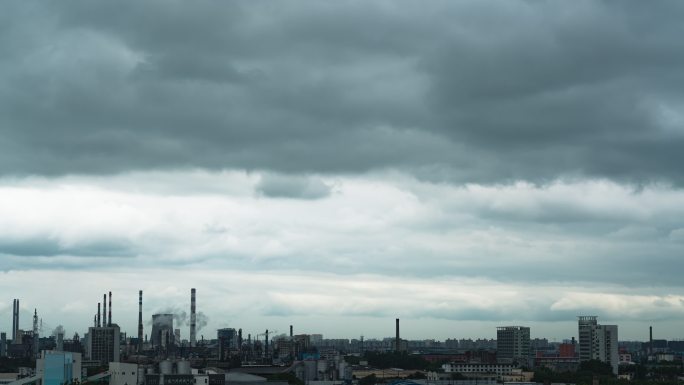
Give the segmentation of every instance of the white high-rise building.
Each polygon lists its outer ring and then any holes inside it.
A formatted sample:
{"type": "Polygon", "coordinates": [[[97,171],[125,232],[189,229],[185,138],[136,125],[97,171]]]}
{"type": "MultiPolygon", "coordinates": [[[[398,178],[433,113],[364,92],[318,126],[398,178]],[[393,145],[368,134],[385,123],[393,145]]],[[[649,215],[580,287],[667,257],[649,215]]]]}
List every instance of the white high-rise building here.
{"type": "Polygon", "coordinates": [[[613,368],[613,373],[617,375],[618,373],[619,356],[618,351],[618,325],[599,325],[596,316],[578,316],[579,350],[580,361],[597,360],[607,363],[613,368]]]}

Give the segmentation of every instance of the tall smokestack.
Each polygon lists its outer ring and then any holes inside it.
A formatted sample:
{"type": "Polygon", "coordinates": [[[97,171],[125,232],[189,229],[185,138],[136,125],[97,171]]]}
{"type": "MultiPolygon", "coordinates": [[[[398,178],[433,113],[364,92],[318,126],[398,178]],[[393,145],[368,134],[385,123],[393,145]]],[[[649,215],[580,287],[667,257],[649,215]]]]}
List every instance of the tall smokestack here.
{"type": "Polygon", "coordinates": [[[138,352],[140,353],[142,352],[143,340],[143,320],[142,311],[143,291],[139,289],[139,303],[138,336],[138,352]]]}
{"type": "Polygon", "coordinates": [[[33,324],[33,356],[37,358],[39,351],[39,335],[38,322],[37,309],[34,309],[33,324]]]}
{"type": "Polygon", "coordinates": [[[107,326],[111,326],[112,322],[112,293],[113,292],[109,291],[109,302],[108,315],[108,319],[107,326]]]}
{"type": "Polygon", "coordinates": [[[20,301],[18,298],[16,301],[16,309],[15,313],[16,323],[16,335],[17,339],[21,340],[22,338],[19,331],[20,329],[20,301]]]}
{"type": "Polygon", "coordinates": [[[18,342],[17,339],[20,339],[19,332],[19,299],[14,299],[13,302],[13,318],[12,341],[14,345],[18,342]]]}
{"type": "Polygon", "coordinates": [[[101,303],[98,303],[97,320],[97,327],[100,327],[101,325],[101,303]]]}
{"type": "Polygon", "coordinates": [[[265,334],[265,348],[264,353],[265,351],[265,357],[268,358],[269,356],[269,333],[268,329],[266,329],[265,334]]]}
{"type": "Polygon", "coordinates": [[[400,320],[398,317],[396,320],[396,335],[395,339],[396,351],[399,351],[400,349],[400,327],[399,322],[400,324],[400,320]]]}
{"type": "Polygon", "coordinates": [[[649,355],[652,355],[653,353],[653,331],[652,326],[649,326],[649,355]]]}
{"type": "Polygon", "coordinates": [[[191,308],[190,331],[190,346],[193,347],[196,345],[196,289],[192,287],[191,292],[191,308]]]}
{"type": "Polygon", "coordinates": [[[103,294],[103,300],[102,304],[103,308],[102,315],[102,326],[105,327],[107,326],[107,293],[103,294]]]}
{"type": "Polygon", "coordinates": [[[16,299],[13,299],[12,321],[12,342],[15,343],[17,342],[15,340],[16,338],[16,299]]]}

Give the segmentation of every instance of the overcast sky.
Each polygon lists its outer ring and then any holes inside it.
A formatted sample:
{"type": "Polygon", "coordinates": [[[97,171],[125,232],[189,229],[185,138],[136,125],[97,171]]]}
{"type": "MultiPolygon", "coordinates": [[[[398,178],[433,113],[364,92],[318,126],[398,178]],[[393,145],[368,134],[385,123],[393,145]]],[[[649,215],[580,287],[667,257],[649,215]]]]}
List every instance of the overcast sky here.
{"type": "Polygon", "coordinates": [[[43,317],[45,333],[62,323],[69,334],[89,327],[103,292],[114,291],[114,318],[129,334],[136,334],[137,290],[145,290],[145,320],[157,311],[189,311],[189,288],[198,289],[198,307],[209,320],[200,333],[211,339],[218,327],[236,327],[253,334],[269,330],[321,333],[326,337],[392,336],[394,318],[401,318],[404,338],[495,337],[495,327],[511,324],[532,326],[532,336],[560,340],[577,335],[576,315],[600,315],[600,322],[620,325],[620,339],[646,339],[651,324],[656,338],[681,338],[684,319],[684,47],[683,1],[401,1],[94,1],[44,2],[19,0],[2,3],[0,28],[0,330],[10,332],[12,298],[21,298],[21,327],[28,329],[34,307],[43,317]]]}

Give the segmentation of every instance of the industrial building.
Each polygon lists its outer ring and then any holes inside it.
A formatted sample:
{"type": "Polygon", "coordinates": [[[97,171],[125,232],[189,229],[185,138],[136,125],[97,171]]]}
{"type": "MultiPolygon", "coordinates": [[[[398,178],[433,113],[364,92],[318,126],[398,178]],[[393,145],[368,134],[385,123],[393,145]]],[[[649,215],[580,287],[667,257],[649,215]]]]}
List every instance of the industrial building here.
{"type": "Polygon", "coordinates": [[[174,314],[154,314],[152,317],[152,324],[151,339],[152,343],[155,348],[167,348],[174,344],[174,329],[173,325],[174,321],[174,314]]]}
{"type": "Polygon", "coordinates": [[[203,371],[201,374],[198,370],[193,373],[190,362],[186,360],[167,360],[159,361],[157,373],[152,368],[148,368],[148,372],[144,377],[144,385],[226,385],[226,375],[222,373],[216,373],[212,371],[203,371]]]}
{"type": "Polygon", "coordinates": [[[98,361],[104,366],[110,362],[120,362],[120,330],[119,326],[115,324],[111,324],[111,326],[101,327],[90,327],[87,336],[86,354],[88,359],[98,361]]]}
{"type": "Polygon", "coordinates": [[[0,357],[6,357],[7,355],[7,336],[5,332],[1,332],[0,335],[0,357]]]}
{"type": "Polygon", "coordinates": [[[110,362],[109,367],[108,373],[110,377],[109,384],[112,385],[137,385],[140,381],[141,376],[139,372],[139,365],[130,363],[110,362]]]}
{"type": "Polygon", "coordinates": [[[36,377],[42,379],[42,385],[62,385],[66,383],[80,382],[82,377],[81,362],[81,355],[77,353],[58,351],[43,351],[40,359],[36,360],[36,377]]]}
{"type": "Polygon", "coordinates": [[[223,328],[217,330],[217,336],[219,352],[218,353],[219,360],[222,361],[226,360],[231,351],[238,351],[238,335],[236,329],[232,328],[223,328]]]}
{"type": "Polygon", "coordinates": [[[85,347],[86,356],[88,360],[98,362],[102,365],[106,365],[111,362],[120,362],[120,343],[121,339],[119,326],[112,322],[112,293],[110,290],[109,295],[109,312],[107,312],[107,294],[103,295],[103,301],[104,307],[101,318],[100,309],[100,303],[98,303],[98,311],[95,317],[94,326],[90,327],[85,338],[86,342],[85,347]]]}

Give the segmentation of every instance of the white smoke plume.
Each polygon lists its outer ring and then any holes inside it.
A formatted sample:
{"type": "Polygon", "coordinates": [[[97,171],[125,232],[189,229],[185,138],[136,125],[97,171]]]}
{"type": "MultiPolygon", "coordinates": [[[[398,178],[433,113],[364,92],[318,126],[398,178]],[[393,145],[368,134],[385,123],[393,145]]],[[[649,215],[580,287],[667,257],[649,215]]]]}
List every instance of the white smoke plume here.
{"type": "Polygon", "coordinates": [[[63,326],[62,325],[58,325],[52,332],[52,336],[56,336],[61,333],[63,335],[65,335],[65,330],[63,326]]]}

